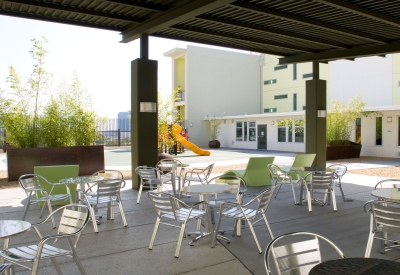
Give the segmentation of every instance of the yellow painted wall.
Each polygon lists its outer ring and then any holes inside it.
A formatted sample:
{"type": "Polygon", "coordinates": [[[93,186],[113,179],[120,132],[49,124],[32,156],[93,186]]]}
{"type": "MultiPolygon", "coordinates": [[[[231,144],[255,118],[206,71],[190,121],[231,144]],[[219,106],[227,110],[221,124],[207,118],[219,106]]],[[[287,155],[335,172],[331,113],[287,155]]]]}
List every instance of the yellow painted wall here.
{"type": "MultiPolygon", "coordinates": [[[[279,61],[277,56],[265,55],[265,65],[263,69],[263,82],[272,79],[276,79],[278,83],[263,85],[263,110],[267,108],[277,108],[277,112],[289,112],[293,111],[293,94],[297,94],[297,111],[302,111],[305,104],[305,80],[311,80],[312,78],[303,79],[303,74],[312,73],[312,63],[305,63],[297,64],[297,79],[293,80],[293,64],[287,65],[287,68],[275,71],[274,67],[278,66],[279,61]],[[288,98],[274,100],[275,95],[287,95],[288,98]]],[[[324,64],[320,64],[320,78],[329,81],[329,65],[324,64]]],[[[327,91],[329,96],[329,85],[327,85],[327,91]]]]}
{"type": "Polygon", "coordinates": [[[174,69],[175,67],[175,71],[174,75],[175,79],[174,78],[175,84],[175,89],[179,84],[182,90],[185,90],[185,58],[183,57],[174,60],[175,64],[174,69]]]}
{"type": "Polygon", "coordinates": [[[392,79],[392,105],[400,105],[400,89],[399,85],[400,77],[400,54],[393,54],[392,57],[392,70],[393,74],[392,79]]]}

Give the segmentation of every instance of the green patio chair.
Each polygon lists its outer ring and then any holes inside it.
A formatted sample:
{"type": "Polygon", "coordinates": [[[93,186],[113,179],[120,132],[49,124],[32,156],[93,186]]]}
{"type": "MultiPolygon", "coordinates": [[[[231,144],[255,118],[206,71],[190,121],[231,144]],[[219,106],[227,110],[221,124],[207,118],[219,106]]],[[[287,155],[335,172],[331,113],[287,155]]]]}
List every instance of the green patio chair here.
{"type": "Polygon", "coordinates": [[[220,178],[238,177],[242,178],[246,182],[247,186],[267,186],[271,185],[271,179],[270,174],[268,169],[268,165],[273,163],[275,157],[250,157],[247,166],[245,170],[230,170],[222,174],[220,178]]]}
{"type": "MultiPolygon", "coordinates": [[[[299,154],[301,155],[296,155],[296,156],[293,163],[291,167],[311,167],[313,163],[316,156],[316,154],[299,154]]],[[[310,172],[298,172],[296,173],[292,172],[291,175],[293,180],[299,181],[300,179],[299,180],[298,176],[304,176],[308,174],[310,172]]]]}

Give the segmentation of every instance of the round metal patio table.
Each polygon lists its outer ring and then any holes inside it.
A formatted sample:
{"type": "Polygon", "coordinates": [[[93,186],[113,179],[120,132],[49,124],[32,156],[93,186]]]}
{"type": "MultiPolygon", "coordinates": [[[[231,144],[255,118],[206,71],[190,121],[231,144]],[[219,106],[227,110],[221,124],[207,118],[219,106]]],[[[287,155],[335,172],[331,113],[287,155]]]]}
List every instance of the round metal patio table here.
{"type": "MultiPolygon", "coordinates": [[[[0,239],[3,239],[4,242],[3,247],[3,251],[5,251],[8,249],[9,239],[10,237],[23,233],[31,229],[31,223],[27,222],[28,221],[14,220],[0,220],[0,239]]],[[[3,263],[3,258],[0,258],[0,264],[3,263]]]]}
{"type": "Polygon", "coordinates": [[[371,195],[378,198],[380,200],[387,200],[400,202],[400,188],[381,188],[383,189],[379,189],[371,191],[371,195]]]}
{"type": "Polygon", "coordinates": [[[332,260],[321,263],[315,266],[310,270],[309,275],[400,275],[400,263],[395,261],[381,259],[371,258],[344,258],[342,259],[332,260]]]}

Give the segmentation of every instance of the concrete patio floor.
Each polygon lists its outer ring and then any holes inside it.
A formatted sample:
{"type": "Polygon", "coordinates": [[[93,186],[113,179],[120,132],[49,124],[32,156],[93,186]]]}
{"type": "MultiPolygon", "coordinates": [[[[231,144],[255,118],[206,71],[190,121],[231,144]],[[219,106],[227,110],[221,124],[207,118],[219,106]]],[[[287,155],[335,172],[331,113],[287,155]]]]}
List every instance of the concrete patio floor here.
{"type": "MultiPolygon", "coordinates": [[[[153,249],[149,251],[148,247],[156,218],[156,213],[147,195],[143,193],[139,204],[136,204],[137,191],[131,189],[130,180],[122,192],[123,206],[129,227],[124,227],[118,211],[116,213],[114,222],[106,219],[106,208],[98,211],[104,214],[99,227],[99,233],[94,233],[92,223],[87,225],[81,237],[77,250],[80,258],[88,274],[255,274],[266,274],[264,266],[263,254],[259,254],[247,224],[243,229],[241,237],[232,237],[233,222],[229,220],[223,221],[221,228],[226,229],[225,236],[231,239],[230,243],[221,242],[215,248],[211,248],[211,238],[202,239],[192,247],[188,245],[190,237],[183,241],[179,259],[173,258],[180,229],[161,225],[153,249]]],[[[289,186],[283,186],[277,198],[273,198],[267,212],[267,217],[274,236],[293,231],[308,231],[323,235],[335,243],[344,253],[346,257],[363,257],[368,236],[370,216],[363,211],[364,202],[374,198],[369,193],[381,178],[361,175],[346,174],[343,179],[343,187],[347,197],[354,200],[350,202],[343,202],[339,189],[336,189],[338,211],[334,212],[330,204],[323,207],[313,204],[313,212],[308,212],[306,205],[300,206],[294,205],[289,186]]],[[[18,193],[19,189],[0,190],[0,196],[15,197],[19,198],[6,203],[0,202],[1,219],[21,219],[26,199],[18,193]]],[[[10,247],[38,241],[35,230],[10,238],[10,247]]],[[[371,257],[395,260],[400,261],[400,249],[390,251],[385,254],[379,254],[379,242],[375,241],[372,251],[371,257]]],[[[263,251],[271,239],[262,221],[255,226],[256,233],[263,251]]],[[[79,274],[76,265],[71,259],[59,259],[64,274],[79,274]]],[[[49,260],[41,261],[39,274],[56,274],[55,270],[49,260]]],[[[32,206],[28,213],[27,220],[33,223],[40,221],[38,206],[32,206]]],[[[278,164],[290,163],[292,156],[283,154],[278,164]]],[[[264,188],[248,188],[248,192],[254,194],[261,192],[264,188]]],[[[234,200],[231,195],[219,195],[217,199],[234,200]]],[[[198,199],[195,195],[190,198],[182,197],[186,201],[195,203],[198,199]]],[[[30,274],[30,272],[18,267],[17,274],[30,274]]],[[[370,166],[383,165],[391,166],[395,164],[389,163],[375,163],[370,166]]],[[[195,227],[194,223],[190,223],[188,230],[195,227]]],[[[219,163],[229,161],[220,159],[219,163]]]]}

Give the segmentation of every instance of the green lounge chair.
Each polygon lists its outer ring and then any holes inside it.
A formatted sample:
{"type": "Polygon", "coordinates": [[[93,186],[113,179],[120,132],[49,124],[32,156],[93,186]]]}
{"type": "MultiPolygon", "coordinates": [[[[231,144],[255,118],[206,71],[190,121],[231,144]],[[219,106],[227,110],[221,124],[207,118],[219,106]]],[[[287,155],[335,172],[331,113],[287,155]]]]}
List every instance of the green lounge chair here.
{"type": "Polygon", "coordinates": [[[246,182],[247,186],[267,186],[271,185],[271,179],[269,171],[267,165],[273,163],[275,157],[250,157],[247,166],[245,170],[230,170],[222,174],[220,178],[238,177],[242,178],[246,182]]]}

